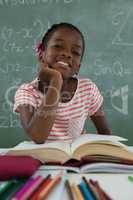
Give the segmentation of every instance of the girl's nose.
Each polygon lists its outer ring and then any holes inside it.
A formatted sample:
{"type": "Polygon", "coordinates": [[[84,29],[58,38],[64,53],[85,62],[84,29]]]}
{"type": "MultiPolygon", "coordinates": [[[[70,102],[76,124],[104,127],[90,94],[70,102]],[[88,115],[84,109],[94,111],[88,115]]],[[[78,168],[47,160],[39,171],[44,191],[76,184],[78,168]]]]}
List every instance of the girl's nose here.
{"type": "Polygon", "coordinates": [[[61,56],[71,59],[69,58],[72,58],[71,50],[65,48],[65,50],[64,48],[61,52],[61,56]]]}

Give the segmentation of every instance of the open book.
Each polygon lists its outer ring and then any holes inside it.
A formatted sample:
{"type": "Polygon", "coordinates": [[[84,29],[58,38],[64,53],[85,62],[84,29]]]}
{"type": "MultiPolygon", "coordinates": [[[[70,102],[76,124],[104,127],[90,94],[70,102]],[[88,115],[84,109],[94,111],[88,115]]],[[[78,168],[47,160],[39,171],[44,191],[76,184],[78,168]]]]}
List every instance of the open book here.
{"type": "Polygon", "coordinates": [[[80,161],[84,158],[88,158],[86,157],[92,158],[96,156],[101,159],[105,161],[114,160],[127,160],[133,162],[133,153],[128,150],[127,146],[118,141],[124,141],[127,139],[118,136],[108,135],[88,134],[84,134],[77,138],[74,142],[70,143],[64,141],[56,142],[51,142],[43,144],[36,144],[33,142],[23,142],[16,146],[10,149],[7,153],[7,154],[12,155],[30,155],[36,158],[45,163],[51,162],[54,163],[59,163],[63,164],[72,159],[79,161],[80,161]],[[103,159],[106,158],[105,160],[103,159]]]}

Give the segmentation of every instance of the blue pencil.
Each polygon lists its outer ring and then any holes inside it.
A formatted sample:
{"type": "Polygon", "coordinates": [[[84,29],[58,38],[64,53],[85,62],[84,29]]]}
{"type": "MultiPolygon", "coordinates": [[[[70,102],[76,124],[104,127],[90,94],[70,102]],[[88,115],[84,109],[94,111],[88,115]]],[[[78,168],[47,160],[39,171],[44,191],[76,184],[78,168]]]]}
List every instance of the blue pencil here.
{"type": "Polygon", "coordinates": [[[85,199],[86,200],[95,200],[95,199],[92,195],[90,191],[88,189],[84,181],[82,181],[79,185],[79,187],[85,199]]]}
{"type": "Polygon", "coordinates": [[[98,200],[97,199],[95,196],[95,195],[92,190],[90,186],[89,187],[89,183],[83,175],[82,179],[84,183],[85,183],[87,188],[89,192],[92,196],[94,200],[98,200]]]}

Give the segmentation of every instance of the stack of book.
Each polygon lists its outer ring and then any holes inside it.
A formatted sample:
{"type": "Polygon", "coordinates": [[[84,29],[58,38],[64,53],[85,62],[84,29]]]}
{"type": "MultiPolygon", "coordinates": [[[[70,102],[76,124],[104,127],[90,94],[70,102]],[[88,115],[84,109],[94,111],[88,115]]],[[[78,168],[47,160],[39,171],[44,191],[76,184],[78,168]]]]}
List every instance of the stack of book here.
{"type": "Polygon", "coordinates": [[[111,172],[115,173],[120,172],[129,172],[129,173],[133,172],[133,150],[126,145],[122,143],[126,141],[127,139],[118,136],[112,135],[85,134],[84,134],[72,142],[58,141],[51,142],[43,144],[35,144],[34,142],[26,141],[28,142],[23,142],[16,146],[10,149],[6,150],[7,155],[15,155],[19,156],[26,155],[31,156],[41,161],[43,165],[42,168],[45,169],[61,169],[63,168],[80,173],[99,172],[111,172]]]}

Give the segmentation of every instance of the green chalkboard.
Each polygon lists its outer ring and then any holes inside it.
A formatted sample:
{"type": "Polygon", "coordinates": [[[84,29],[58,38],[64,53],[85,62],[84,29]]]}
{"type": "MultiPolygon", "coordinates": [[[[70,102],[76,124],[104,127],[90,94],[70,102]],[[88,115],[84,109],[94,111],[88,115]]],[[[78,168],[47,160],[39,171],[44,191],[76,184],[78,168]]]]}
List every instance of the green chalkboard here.
{"type": "MultiPolygon", "coordinates": [[[[128,144],[133,145],[133,65],[133,12],[133,0],[58,0],[0,0],[0,147],[10,147],[27,138],[20,124],[19,117],[12,112],[12,107],[13,97],[16,90],[23,82],[28,82],[35,78],[37,67],[37,59],[35,55],[35,46],[41,39],[48,27],[57,22],[69,22],[79,27],[85,36],[86,44],[86,52],[81,66],[80,75],[92,79],[98,86],[104,97],[104,106],[107,117],[114,134],[127,137],[129,140],[128,144]]],[[[86,126],[87,130],[91,132],[95,130],[92,124],[87,121],[86,126]]]]}

